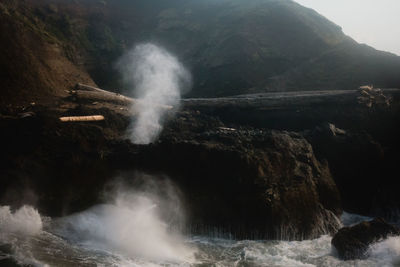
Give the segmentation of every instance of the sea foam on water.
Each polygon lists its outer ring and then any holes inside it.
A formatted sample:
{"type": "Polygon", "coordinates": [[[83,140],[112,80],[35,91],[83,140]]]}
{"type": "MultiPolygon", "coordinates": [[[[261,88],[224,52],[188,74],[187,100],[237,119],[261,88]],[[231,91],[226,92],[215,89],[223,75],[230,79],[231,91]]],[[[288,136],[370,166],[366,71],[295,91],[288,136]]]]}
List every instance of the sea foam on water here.
{"type": "MultiPolygon", "coordinates": [[[[182,218],[181,211],[174,209],[179,206],[176,198],[171,197],[171,192],[160,194],[151,191],[155,186],[166,191],[172,191],[172,188],[168,188],[168,184],[155,182],[154,186],[147,185],[141,190],[130,190],[123,186],[117,186],[113,194],[109,199],[108,203],[95,206],[85,211],[55,220],[52,227],[55,233],[75,243],[91,248],[118,253],[131,257],[165,262],[189,262],[193,257],[193,250],[187,247],[183,238],[175,226],[181,223],[170,219],[164,214],[168,213],[176,219],[182,218]]],[[[152,177],[146,177],[149,181],[152,177]]]]}
{"type": "Polygon", "coordinates": [[[12,233],[17,234],[28,236],[38,234],[42,229],[43,224],[42,219],[38,211],[32,207],[24,205],[20,208],[14,212],[12,212],[9,206],[0,206],[0,235],[4,236],[12,233]]]}

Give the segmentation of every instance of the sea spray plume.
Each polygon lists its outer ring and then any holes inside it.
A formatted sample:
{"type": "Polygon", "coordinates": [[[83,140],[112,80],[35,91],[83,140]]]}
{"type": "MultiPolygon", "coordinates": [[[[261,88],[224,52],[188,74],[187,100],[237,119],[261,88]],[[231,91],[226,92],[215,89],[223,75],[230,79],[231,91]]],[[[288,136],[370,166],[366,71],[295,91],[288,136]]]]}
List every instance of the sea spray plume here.
{"type": "Polygon", "coordinates": [[[0,245],[9,245],[11,249],[11,255],[3,254],[0,249],[0,260],[3,256],[3,259],[11,257],[19,264],[22,266],[48,266],[41,263],[35,259],[30,248],[30,241],[32,237],[39,235],[42,231],[43,223],[42,218],[36,209],[27,205],[25,205],[14,211],[12,211],[9,206],[0,206],[0,245]]]}
{"type": "Polygon", "coordinates": [[[120,179],[108,186],[105,197],[107,204],[99,205],[85,211],[53,221],[53,228],[55,233],[72,241],[85,245],[86,247],[111,251],[128,256],[145,260],[179,263],[187,263],[193,260],[193,251],[184,245],[184,240],[178,232],[173,230],[177,219],[182,218],[182,212],[177,208],[181,205],[176,202],[178,198],[173,185],[167,180],[144,175],[134,179],[135,183],[127,183],[120,179]],[[170,216],[165,215],[170,212],[170,216]]]}
{"type": "Polygon", "coordinates": [[[161,134],[163,120],[166,113],[165,105],[177,107],[181,97],[181,93],[190,89],[191,83],[191,75],[178,60],[178,59],[162,48],[153,44],[147,43],[138,45],[118,62],[117,66],[122,73],[125,83],[134,88],[134,96],[142,101],[141,104],[134,106],[137,114],[130,127],[131,131],[130,138],[133,143],[140,144],[147,144],[152,142],[161,134]]]}
{"type": "Polygon", "coordinates": [[[184,198],[182,193],[179,189],[167,176],[161,175],[156,176],[150,175],[140,172],[135,172],[131,175],[124,175],[113,180],[111,183],[107,184],[103,193],[103,198],[110,203],[114,203],[118,206],[120,205],[124,206],[132,200],[132,198],[136,199],[137,197],[141,198],[150,199],[153,204],[153,208],[157,211],[157,216],[168,226],[168,230],[179,234],[181,232],[185,230],[186,218],[186,209],[183,200],[184,198]],[[128,177],[133,178],[134,179],[125,179],[128,177]]]}
{"type": "Polygon", "coordinates": [[[9,206],[0,206],[0,244],[2,238],[9,234],[19,234],[25,236],[29,236],[37,234],[41,231],[42,227],[42,220],[37,210],[30,206],[23,206],[14,212],[12,212],[9,206]]]}

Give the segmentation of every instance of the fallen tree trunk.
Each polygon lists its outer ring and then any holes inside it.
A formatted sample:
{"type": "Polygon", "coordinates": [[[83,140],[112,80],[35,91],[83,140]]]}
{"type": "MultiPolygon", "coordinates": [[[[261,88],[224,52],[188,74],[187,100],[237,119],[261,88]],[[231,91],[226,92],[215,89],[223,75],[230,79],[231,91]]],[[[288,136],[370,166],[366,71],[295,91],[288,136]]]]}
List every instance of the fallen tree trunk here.
{"type": "Polygon", "coordinates": [[[86,91],[78,90],[76,91],[72,91],[72,95],[77,97],[79,99],[91,101],[111,102],[120,104],[125,105],[139,104],[138,100],[134,99],[121,95],[120,95],[110,92],[90,91],[86,91]]]}
{"type": "Polygon", "coordinates": [[[129,97],[116,93],[108,91],[98,88],[78,83],[75,87],[76,90],[70,92],[75,96],[80,99],[85,99],[93,101],[97,101],[112,102],[124,105],[153,105],[162,109],[173,109],[173,106],[154,103],[149,102],[129,97]]]}
{"type": "Polygon", "coordinates": [[[79,83],[75,85],[75,90],[92,91],[96,91],[106,93],[118,94],[113,92],[112,92],[95,87],[79,83]]]}
{"type": "Polygon", "coordinates": [[[100,115],[93,115],[91,116],[77,116],[61,117],[58,119],[62,122],[82,122],[97,121],[101,121],[105,120],[104,116],[100,115]]]}

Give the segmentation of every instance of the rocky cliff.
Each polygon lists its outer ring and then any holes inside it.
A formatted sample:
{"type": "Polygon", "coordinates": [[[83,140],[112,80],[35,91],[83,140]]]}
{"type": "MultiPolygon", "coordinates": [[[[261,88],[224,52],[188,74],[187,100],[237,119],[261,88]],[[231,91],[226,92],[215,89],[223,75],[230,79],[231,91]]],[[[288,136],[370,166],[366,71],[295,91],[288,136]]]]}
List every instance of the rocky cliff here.
{"type": "Polygon", "coordinates": [[[100,202],[99,193],[110,179],[124,173],[133,180],[135,171],[169,175],[184,193],[188,207],[190,231],[200,233],[213,229],[242,238],[305,239],[336,231],[340,225],[337,219],[343,209],[359,213],[393,218],[398,210],[400,201],[395,187],[399,144],[399,90],[386,90],[388,103],[381,104],[360,102],[360,92],[348,89],[365,82],[389,87],[398,85],[399,57],[360,45],[344,35],[338,27],[311,10],[303,8],[292,1],[254,0],[247,2],[231,0],[209,1],[98,1],[27,1],[4,1],[0,3],[0,50],[1,84],[0,131],[0,202],[16,207],[22,204],[34,204],[43,214],[57,216],[81,210],[100,202]],[[146,146],[132,144],[125,135],[132,116],[127,106],[119,103],[89,99],[81,100],[69,90],[78,82],[103,85],[107,89],[123,88],[112,64],[133,44],[144,40],[158,42],[177,54],[192,71],[194,78],[193,96],[223,96],[241,93],[262,92],[233,97],[183,99],[181,110],[174,110],[176,117],[170,116],[159,141],[146,146]],[[70,115],[103,115],[106,120],[99,122],[60,123],[59,117],[70,115]],[[341,90],[302,92],[310,89],[346,89],[341,90]],[[271,91],[299,91],[265,93],[271,91]]]}
{"type": "Polygon", "coordinates": [[[392,54],[378,51],[365,45],[361,45],[342,33],[341,28],[310,9],[305,8],[290,0],[262,0],[240,1],[236,0],[202,1],[151,1],[96,1],[92,0],[66,1],[27,0],[22,2],[6,1],[1,4],[2,15],[2,50],[8,52],[1,61],[3,73],[8,73],[10,78],[6,79],[7,87],[14,86],[11,90],[27,90],[22,82],[26,80],[49,91],[69,86],[80,75],[79,80],[88,80],[88,75],[101,87],[114,91],[123,89],[124,85],[115,69],[115,62],[129,49],[139,42],[152,42],[162,45],[178,56],[193,73],[194,87],[189,96],[223,96],[248,93],[275,91],[354,89],[363,84],[373,84],[380,87],[400,87],[400,58],[392,54]],[[52,75],[45,74],[51,69],[52,75]],[[44,78],[37,81],[33,77],[44,78]]]}
{"type": "Polygon", "coordinates": [[[46,31],[46,24],[33,14],[33,10],[27,6],[15,1],[1,1],[0,6],[0,47],[1,52],[0,57],[0,72],[1,77],[0,102],[3,107],[12,104],[17,103],[21,106],[40,100],[44,102],[53,101],[54,97],[62,96],[66,95],[65,90],[71,89],[78,81],[84,81],[90,84],[95,84],[88,73],[80,66],[69,60],[66,54],[66,50],[65,43],[61,41],[53,34],[46,31]]]}
{"type": "Polygon", "coordinates": [[[159,141],[149,145],[135,145],[126,139],[125,133],[131,118],[129,113],[120,106],[114,107],[82,101],[78,106],[72,98],[64,98],[50,106],[34,106],[27,108],[36,114],[25,113],[18,115],[12,110],[0,120],[2,129],[1,136],[1,203],[17,206],[28,203],[36,205],[43,214],[56,216],[81,210],[101,201],[100,195],[106,183],[116,177],[134,180],[136,171],[157,175],[167,175],[181,190],[188,213],[188,231],[195,233],[209,233],[230,234],[239,238],[265,238],[296,239],[313,238],[322,234],[333,233],[341,226],[338,217],[344,209],[368,215],[381,215],[392,219],[400,202],[390,171],[396,168],[398,143],[398,91],[390,91],[394,101],[390,107],[372,110],[365,106],[357,106],[357,92],[348,92],[300,97],[296,95],[280,98],[257,97],[198,100],[186,100],[181,110],[169,118],[159,141]],[[100,122],[61,123],[57,118],[62,115],[77,115],[81,114],[102,114],[107,120],[100,122]],[[341,115],[327,103],[340,103],[346,116],[341,115]],[[327,123],[321,124],[320,120],[330,121],[334,117],[338,118],[332,122],[342,126],[349,125],[343,130],[327,123]],[[266,118],[279,118],[274,121],[259,120],[260,111],[264,113],[266,118]],[[300,109],[303,117],[293,120],[300,109]],[[393,136],[387,134],[385,129],[391,129],[393,136]],[[318,107],[320,117],[313,114],[318,107]],[[274,108],[265,110],[265,104],[274,108]],[[275,127],[266,127],[271,122],[275,127]]]}

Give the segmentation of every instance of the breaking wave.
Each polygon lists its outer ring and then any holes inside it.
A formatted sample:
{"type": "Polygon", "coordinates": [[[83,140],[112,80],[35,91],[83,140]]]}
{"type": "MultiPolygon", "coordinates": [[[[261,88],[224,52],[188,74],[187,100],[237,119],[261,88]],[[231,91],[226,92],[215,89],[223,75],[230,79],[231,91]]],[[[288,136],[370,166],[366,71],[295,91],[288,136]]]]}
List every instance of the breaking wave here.
{"type": "MultiPolygon", "coordinates": [[[[314,240],[298,241],[242,241],[211,238],[206,236],[198,237],[183,237],[160,212],[160,199],[147,192],[121,192],[113,197],[109,203],[95,206],[85,211],[65,217],[53,219],[43,218],[33,207],[24,206],[14,212],[7,206],[0,207],[0,266],[6,259],[22,265],[41,266],[208,266],[295,266],[303,267],[322,266],[400,266],[400,237],[392,237],[372,245],[369,249],[368,259],[349,261],[343,261],[338,258],[331,246],[331,237],[326,235],[314,240]]],[[[350,214],[345,214],[346,221],[352,223],[365,218],[350,214]]]]}

